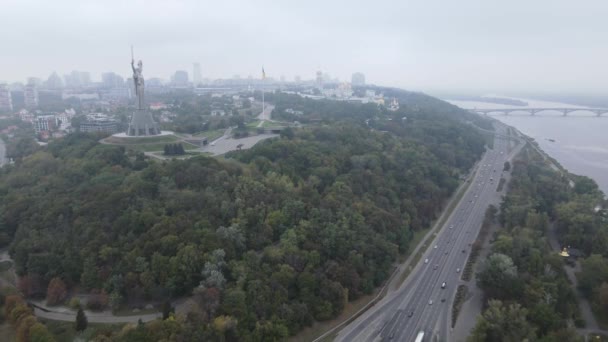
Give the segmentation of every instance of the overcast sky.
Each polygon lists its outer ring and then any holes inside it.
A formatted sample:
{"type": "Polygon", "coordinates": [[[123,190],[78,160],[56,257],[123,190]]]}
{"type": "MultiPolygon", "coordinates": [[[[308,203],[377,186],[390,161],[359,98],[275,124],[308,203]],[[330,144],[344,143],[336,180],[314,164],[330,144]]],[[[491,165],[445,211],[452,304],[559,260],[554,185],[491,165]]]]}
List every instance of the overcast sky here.
{"type": "Polygon", "coordinates": [[[338,0],[282,0],[272,1],[238,0],[191,1],[167,0],[145,1],[121,0],[86,1],[56,0],[50,1],[0,0],[0,43],[0,81],[24,81],[29,76],[47,78],[53,70],[62,75],[74,70],[90,71],[94,80],[99,79],[101,72],[114,71],[126,77],[130,72],[130,44],[135,45],[136,58],[144,61],[144,76],[168,79],[175,70],[182,69],[192,73],[192,62],[200,62],[204,78],[226,78],[234,75],[259,77],[262,64],[268,76],[278,78],[283,75],[292,80],[296,74],[310,80],[318,68],[342,80],[349,80],[353,72],[362,71],[370,83],[421,90],[499,92],[503,91],[604,92],[608,90],[608,0],[391,0],[338,0]]]}

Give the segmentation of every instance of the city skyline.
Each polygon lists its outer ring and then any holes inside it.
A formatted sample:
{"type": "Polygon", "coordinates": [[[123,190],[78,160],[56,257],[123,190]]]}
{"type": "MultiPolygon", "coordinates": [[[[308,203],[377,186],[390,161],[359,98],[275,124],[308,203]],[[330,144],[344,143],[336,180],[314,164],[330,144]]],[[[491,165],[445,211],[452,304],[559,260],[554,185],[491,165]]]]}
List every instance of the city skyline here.
{"type": "MultiPolygon", "coordinates": [[[[104,85],[115,82],[114,79],[118,78],[120,83],[124,83],[130,77],[128,72],[123,74],[118,72],[109,70],[102,72],[96,77],[96,75],[86,70],[72,70],[64,73],[53,70],[49,72],[48,76],[40,75],[31,75],[26,77],[22,80],[10,80],[0,79],[0,84],[19,84],[26,85],[32,83],[39,85],[46,83],[50,80],[54,83],[61,83],[61,87],[55,86],[52,88],[77,88],[81,86],[98,83],[104,85]],[[112,78],[112,80],[107,79],[112,78]]],[[[224,75],[217,78],[211,78],[207,77],[203,74],[196,75],[196,71],[200,72],[200,63],[191,63],[199,67],[192,68],[193,70],[176,69],[165,77],[159,76],[153,76],[149,79],[160,80],[166,83],[173,83],[176,73],[181,75],[185,74],[187,82],[194,85],[207,81],[237,79],[244,80],[249,79],[262,80],[261,75],[248,74],[244,76],[237,74],[224,75]]],[[[303,77],[299,74],[295,74],[289,78],[284,75],[267,75],[266,78],[282,82],[293,82],[314,81],[319,71],[314,71],[316,72],[308,77],[303,77]]],[[[352,74],[363,75],[363,83],[365,83],[365,74],[358,72],[354,72],[349,76],[342,79],[332,76],[330,72],[323,72],[324,79],[333,82],[337,80],[341,82],[351,83],[352,74]]]]}
{"type": "Polygon", "coordinates": [[[216,3],[211,7],[204,3],[187,0],[176,2],[153,1],[141,2],[80,2],[67,0],[51,2],[8,0],[3,6],[0,19],[8,27],[16,28],[0,32],[0,38],[7,47],[0,58],[0,80],[23,82],[29,75],[45,78],[54,70],[63,75],[74,70],[86,70],[96,77],[103,72],[112,71],[127,76],[130,46],[134,44],[137,57],[146,60],[149,77],[167,79],[177,70],[192,70],[192,61],[200,62],[203,78],[217,79],[227,75],[251,75],[256,79],[262,64],[271,77],[304,75],[307,80],[319,69],[343,80],[349,80],[352,73],[361,70],[372,83],[414,90],[480,90],[488,92],[505,90],[603,92],[608,86],[607,47],[601,43],[608,26],[603,18],[608,14],[608,5],[602,0],[587,1],[583,7],[571,2],[542,0],[530,3],[519,0],[497,4],[466,0],[455,3],[402,2],[382,0],[372,6],[361,2],[322,2],[314,0],[297,6],[267,1],[216,3]]]}

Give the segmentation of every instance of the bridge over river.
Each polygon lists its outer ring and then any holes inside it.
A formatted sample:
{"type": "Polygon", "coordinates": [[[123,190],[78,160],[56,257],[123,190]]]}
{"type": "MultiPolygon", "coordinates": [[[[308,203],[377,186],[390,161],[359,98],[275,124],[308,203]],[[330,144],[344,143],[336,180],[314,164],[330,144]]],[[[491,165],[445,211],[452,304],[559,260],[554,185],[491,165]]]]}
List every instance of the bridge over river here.
{"type": "Polygon", "coordinates": [[[567,116],[574,112],[583,112],[592,113],[599,117],[605,114],[608,114],[608,108],[570,108],[566,107],[558,108],[542,108],[526,107],[524,108],[511,108],[489,109],[469,109],[470,112],[486,115],[503,115],[507,116],[513,113],[526,113],[532,116],[534,116],[542,112],[560,112],[563,116],[567,116]]]}

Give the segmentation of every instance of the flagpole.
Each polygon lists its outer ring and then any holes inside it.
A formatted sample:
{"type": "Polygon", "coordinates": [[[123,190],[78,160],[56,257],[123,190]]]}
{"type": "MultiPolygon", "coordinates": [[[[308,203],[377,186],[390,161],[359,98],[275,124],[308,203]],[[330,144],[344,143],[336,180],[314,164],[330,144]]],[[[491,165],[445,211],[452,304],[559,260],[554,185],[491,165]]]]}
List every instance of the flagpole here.
{"type": "Polygon", "coordinates": [[[262,93],[263,107],[262,116],[262,120],[264,120],[265,116],[265,105],[264,94],[265,88],[264,90],[265,75],[263,70],[262,87],[262,93]]]}

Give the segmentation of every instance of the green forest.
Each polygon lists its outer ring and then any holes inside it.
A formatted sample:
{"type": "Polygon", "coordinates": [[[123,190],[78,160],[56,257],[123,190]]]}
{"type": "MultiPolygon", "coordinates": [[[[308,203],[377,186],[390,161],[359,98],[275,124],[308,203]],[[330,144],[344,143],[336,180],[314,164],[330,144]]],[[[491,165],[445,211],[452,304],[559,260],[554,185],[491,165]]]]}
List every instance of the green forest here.
{"type": "Polygon", "coordinates": [[[608,254],[608,227],[605,210],[596,210],[597,206],[605,207],[604,197],[593,180],[552,169],[543,157],[531,148],[526,148],[513,164],[509,191],[502,203],[498,220],[501,226],[491,245],[492,254],[483,262],[481,271],[477,275],[478,285],[483,289],[487,302],[487,308],[479,319],[469,341],[579,341],[577,332],[571,325],[582,328],[585,324],[578,307],[577,299],[564,270],[567,260],[549,245],[552,237],[558,241],[559,246],[570,246],[583,252],[583,271],[579,275],[579,284],[594,304],[596,312],[604,315],[608,314],[608,289],[608,283],[608,254]]]}
{"type": "MultiPolygon", "coordinates": [[[[287,338],[313,322],[331,319],[341,312],[346,302],[367,294],[386,280],[397,257],[408,250],[413,233],[427,227],[459,184],[459,179],[483,153],[486,139],[467,123],[477,117],[440,101],[424,99],[418,107],[404,105],[400,111],[389,115],[375,106],[304,100],[305,116],[312,118],[318,106],[324,123],[282,132],[281,137],[259,143],[251,150],[230,152],[225,158],[194,157],[190,159],[161,162],[146,160],[142,154],[127,153],[123,147],[99,144],[95,136],[74,133],[43,148],[19,154],[15,164],[0,169],[0,240],[9,246],[20,279],[19,288],[27,297],[48,299],[51,288],[57,301],[57,287],[94,293],[98,307],[109,306],[114,309],[140,302],[160,302],[191,295],[198,305],[189,315],[146,324],[99,339],[134,341],[155,341],[179,336],[178,340],[272,341],[287,338]]],[[[299,102],[295,97],[274,95],[278,105],[299,102]]]]}

